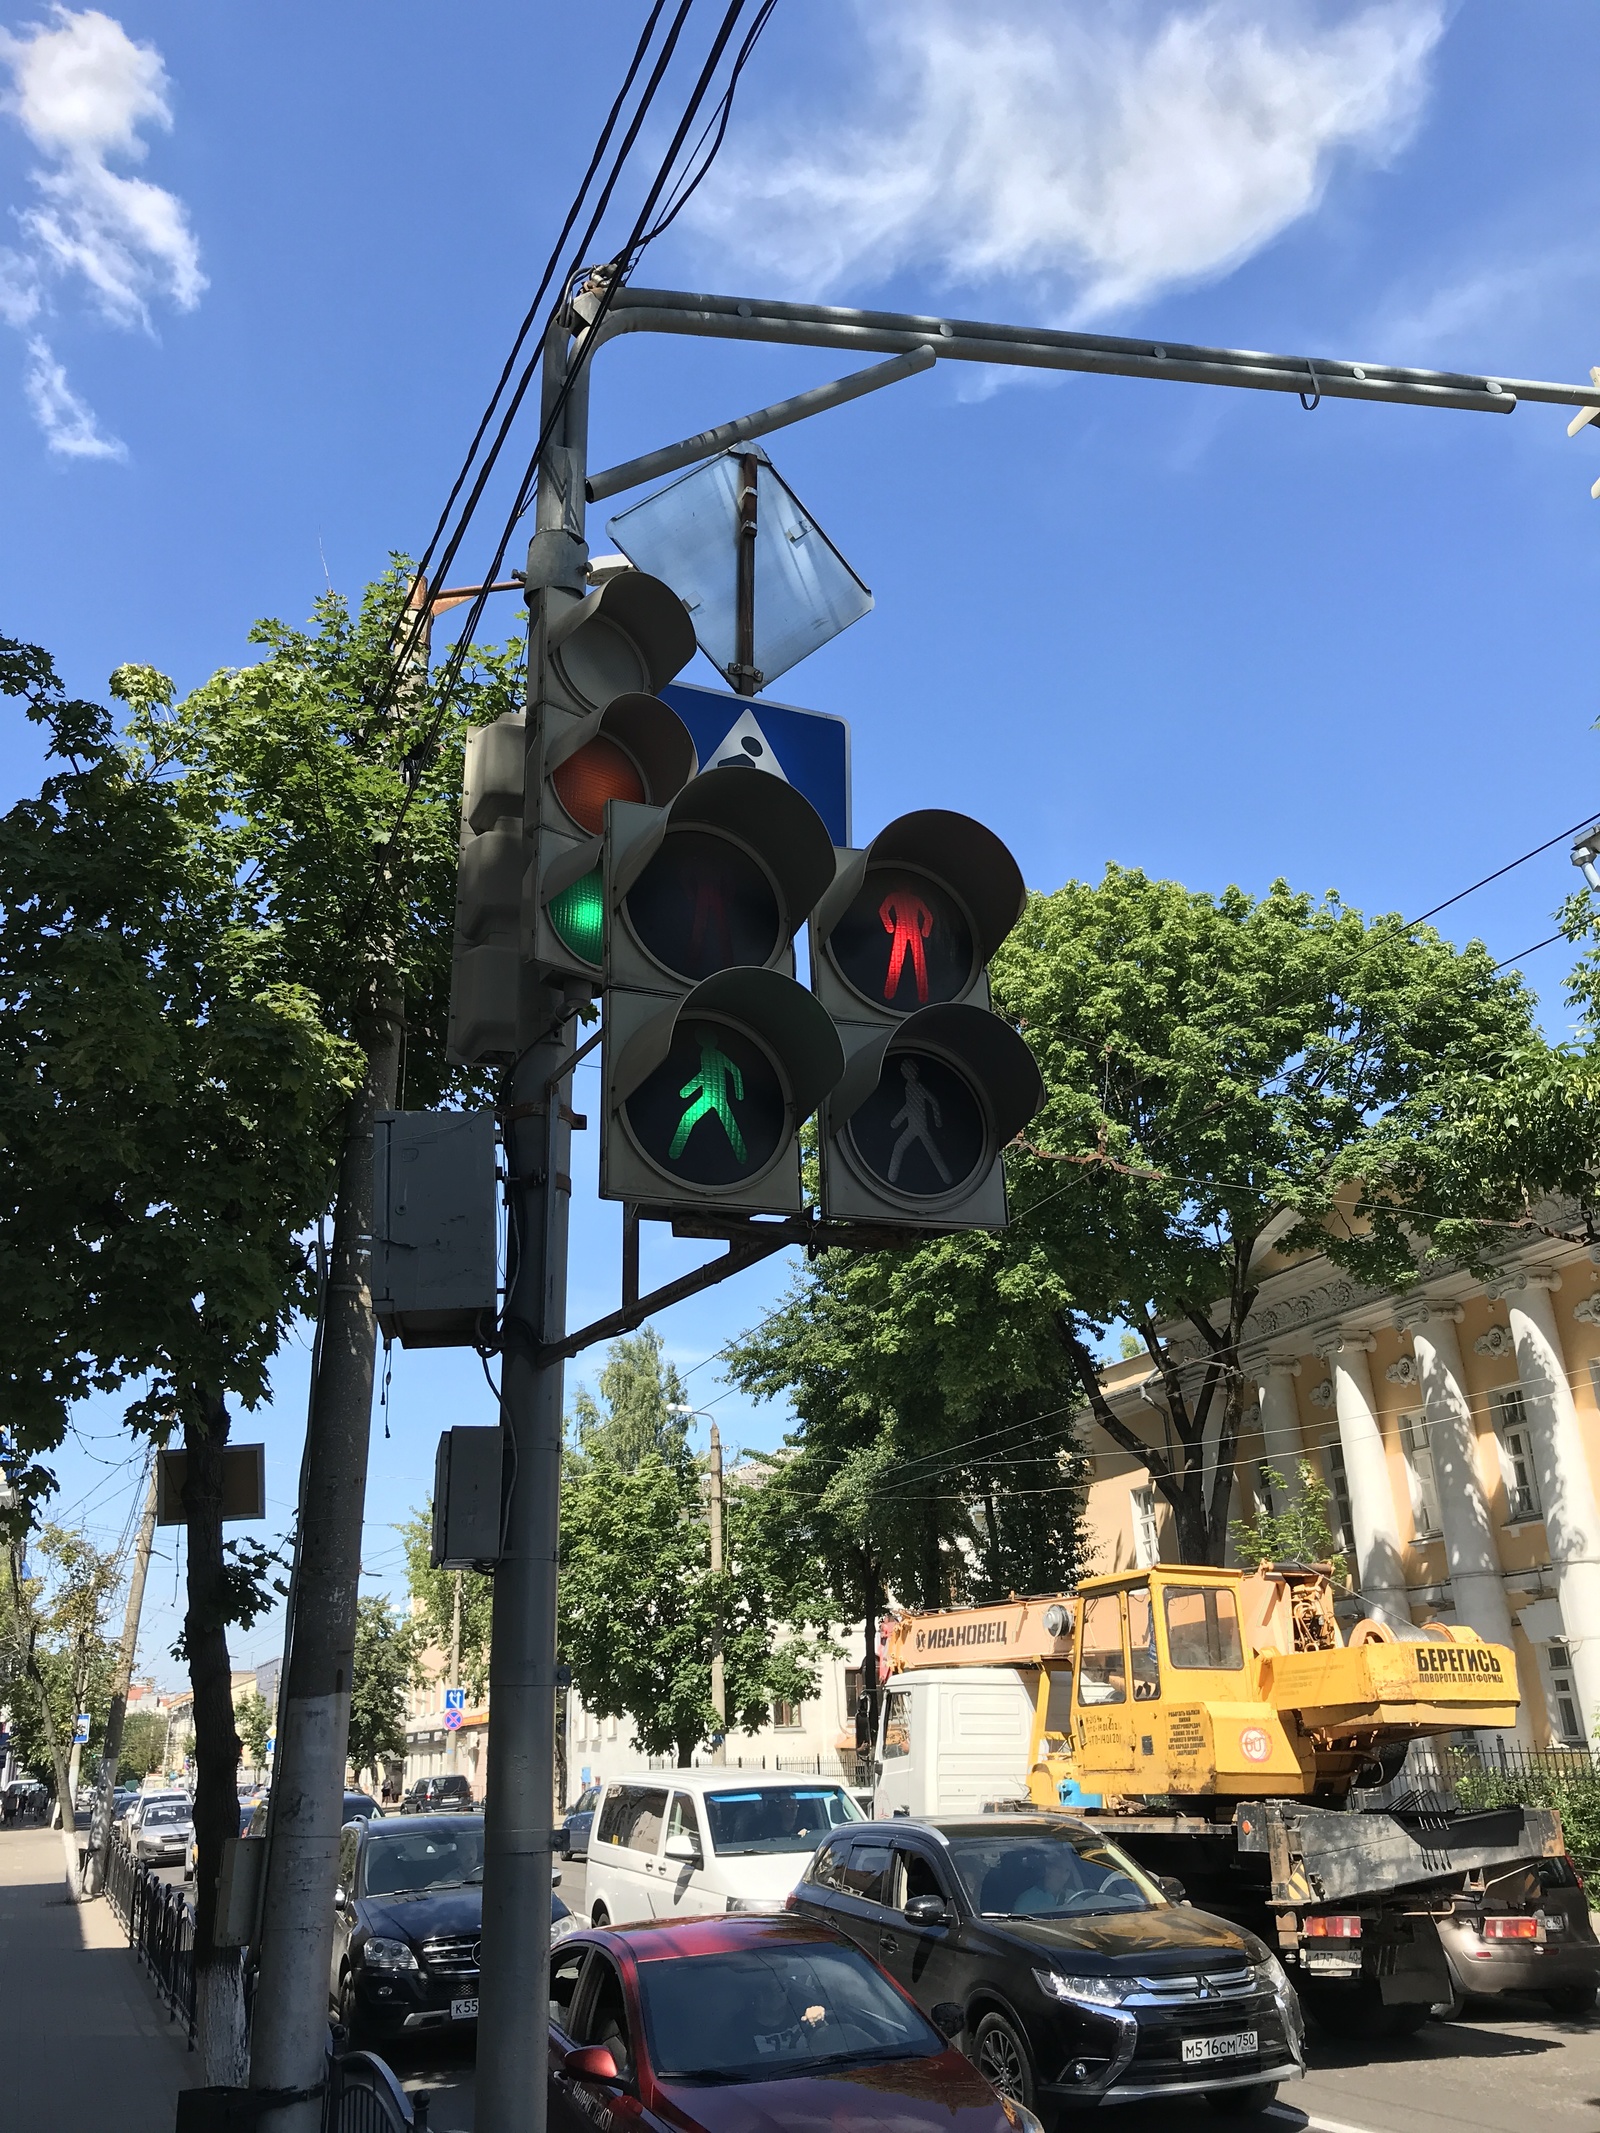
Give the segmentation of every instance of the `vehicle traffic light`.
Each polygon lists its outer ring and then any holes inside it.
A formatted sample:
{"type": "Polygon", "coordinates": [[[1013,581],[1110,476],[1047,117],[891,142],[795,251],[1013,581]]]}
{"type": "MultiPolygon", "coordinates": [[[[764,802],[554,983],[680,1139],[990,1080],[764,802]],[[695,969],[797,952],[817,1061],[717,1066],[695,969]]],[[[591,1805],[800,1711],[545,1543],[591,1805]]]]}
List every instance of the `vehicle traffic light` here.
{"type": "Polygon", "coordinates": [[[823,1215],[942,1229],[998,1228],[1007,1220],[1002,1149],[1043,1104],[1043,1085],[1035,1058],[1020,1035],[991,1011],[987,964],[1025,906],[1025,888],[1014,858],[995,834],[969,817],[943,810],[923,810],[892,821],[865,849],[839,851],[835,879],[812,919],[811,983],[840,1033],[847,1064],[818,1121],[823,1215]]]}
{"type": "Polygon", "coordinates": [[[834,847],[810,802],[783,780],[732,767],[699,774],[666,808],[614,801],[608,811],[603,856],[605,1081],[601,1157],[601,1195],[640,1203],[755,1212],[801,1211],[799,1128],[838,1079],[844,1063],[840,1039],[824,1006],[793,978],[793,938],[834,875],[834,847]]]}
{"type": "Polygon", "coordinates": [[[608,799],[664,804],[695,774],[695,747],[680,717],[653,693],[694,656],[694,631],[680,599],[661,581],[630,570],[582,598],[546,591],[534,620],[529,685],[538,711],[531,746],[525,717],[508,713],[470,736],[466,752],[448,1055],[460,1063],[513,1055],[529,1035],[519,1006],[528,979],[557,977],[581,997],[600,985],[600,834],[608,799]]]}

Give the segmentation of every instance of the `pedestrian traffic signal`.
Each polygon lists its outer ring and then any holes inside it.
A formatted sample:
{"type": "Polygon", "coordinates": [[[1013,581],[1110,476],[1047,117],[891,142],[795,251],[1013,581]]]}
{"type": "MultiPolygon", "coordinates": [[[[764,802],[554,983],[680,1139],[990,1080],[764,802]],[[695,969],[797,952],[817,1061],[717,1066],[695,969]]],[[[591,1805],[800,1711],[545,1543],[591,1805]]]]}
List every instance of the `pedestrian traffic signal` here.
{"type": "Polygon", "coordinates": [[[1004,1226],[1007,1217],[1001,1149],[1040,1108],[1044,1092],[1036,1061],[1022,1037],[990,1010],[987,962],[1021,915],[1026,893],[1015,860],[995,834],[967,816],[926,809],[891,822],[866,849],[838,852],[835,880],[812,919],[811,985],[839,1029],[846,1057],[844,1073],[823,1106],[818,1132],[823,1215],[945,1229],[1004,1226]]]}
{"type": "Polygon", "coordinates": [[[826,1009],[793,978],[793,938],[834,875],[833,846],[811,803],[784,780],[729,766],[699,775],[664,809],[617,801],[608,808],[603,858],[605,1083],[601,1165],[601,1195],[654,1205],[712,1207],[741,1212],[799,1212],[802,1206],[798,1129],[837,1080],[844,1062],[840,1042],[826,1009]]]}

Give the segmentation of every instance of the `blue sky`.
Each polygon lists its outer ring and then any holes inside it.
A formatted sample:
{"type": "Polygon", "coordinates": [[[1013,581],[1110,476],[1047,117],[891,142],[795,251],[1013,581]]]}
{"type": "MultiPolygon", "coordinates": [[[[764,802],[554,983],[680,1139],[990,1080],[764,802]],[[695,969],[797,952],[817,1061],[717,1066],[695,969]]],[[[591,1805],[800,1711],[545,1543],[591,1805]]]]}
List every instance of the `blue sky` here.
{"type": "MultiPolygon", "coordinates": [[[[1042,890],[1119,860],[1204,888],[1335,887],[1364,910],[1417,913],[1600,806],[1594,631],[1600,540],[1594,433],[1568,441],[1561,411],[1525,405],[1509,418],[1386,409],[1129,381],[1022,377],[946,366],[772,439],[773,460],[876,593],[877,611],[780,682],[775,694],[852,720],[857,834],[914,805],[962,806],[993,824],[1042,890]]],[[[327,581],[348,592],[427,536],[644,15],[641,0],[607,0],[574,16],[485,1],[449,24],[411,1],[19,11],[0,6],[0,631],[49,646],[74,690],[99,695],[119,661],[151,661],[187,687],[245,657],[252,617],[302,618],[327,581]]],[[[634,278],[647,284],[812,298],[1575,381],[1600,359],[1600,158],[1589,111],[1600,33],[1592,6],[1214,4],[782,0],[746,77],[719,171],[634,278]]],[[[628,457],[850,368],[838,355],[635,337],[604,353],[594,382],[593,464],[628,457]]],[[[475,1359],[395,1355],[388,1438],[375,1420],[367,1559],[377,1590],[398,1564],[393,1524],[426,1493],[438,1428],[490,1416],[475,1359]]],[[[774,1264],[675,1309],[661,1329],[735,1441],[771,1441],[782,1418],[724,1397],[713,1352],[769,1305],[786,1277],[774,1264]]],[[[1574,877],[1560,848],[1444,915],[1444,929],[1511,957],[1541,939],[1574,877]]],[[[137,1485],[110,1407],[91,1410],[61,1460],[62,1505],[112,1535],[137,1485]]],[[[572,1322],[615,1301],[616,1220],[593,1202],[594,1133],[577,1144],[572,1322]]],[[[278,1529],[287,1520],[304,1411],[304,1348],[290,1349],[262,1425],[278,1529]]],[[[0,787],[7,802],[38,777],[35,737],[17,720],[0,730],[0,787]]],[[[153,1579],[145,1662],[172,1676],[172,1560],[153,1579]]],[[[1563,1030],[1560,949],[1528,961],[1552,1034],[1563,1030]]],[[[270,1623],[239,1641],[247,1657],[276,1648],[270,1623]]],[[[652,156],[622,188],[631,212],[652,156]]]]}

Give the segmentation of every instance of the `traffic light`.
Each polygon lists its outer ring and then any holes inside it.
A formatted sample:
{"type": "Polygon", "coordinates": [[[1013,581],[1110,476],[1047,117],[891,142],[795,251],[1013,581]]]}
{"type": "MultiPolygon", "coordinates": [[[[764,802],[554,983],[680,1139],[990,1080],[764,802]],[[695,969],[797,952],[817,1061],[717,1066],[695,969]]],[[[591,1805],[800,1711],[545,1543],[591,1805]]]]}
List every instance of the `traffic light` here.
{"type": "Polygon", "coordinates": [[[695,774],[695,748],[682,719],[653,693],[684,666],[696,650],[692,625],[679,597],[657,579],[630,570],[583,597],[547,590],[534,617],[529,687],[538,711],[531,746],[524,716],[508,713],[470,736],[466,750],[448,1050],[457,1063],[512,1056],[530,1037],[520,999],[529,979],[555,976],[582,996],[600,984],[600,834],[607,800],[665,803],[695,774]]]}
{"type": "Polygon", "coordinates": [[[926,809],[894,820],[865,849],[838,852],[836,877],[812,919],[811,985],[840,1032],[847,1064],[818,1121],[822,1214],[941,1229],[998,1228],[1007,1220],[1002,1149],[1043,1104],[1038,1064],[1021,1036],[990,1009],[987,964],[1022,912],[1026,892],[1014,858],[994,833],[965,815],[926,809]]]}
{"type": "Polygon", "coordinates": [[[839,1078],[844,1054],[827,1009],[793,978],[793,938],[834,875],[834,849],[810,802],[783,780],[732,767],[701,773],[666,808],[614,801],[607,814],[603,864],[605,1081],[601,1157],[601,1195],[641,1203],[742,1212],[801,1212],[799,1127],[839,1078]]]}

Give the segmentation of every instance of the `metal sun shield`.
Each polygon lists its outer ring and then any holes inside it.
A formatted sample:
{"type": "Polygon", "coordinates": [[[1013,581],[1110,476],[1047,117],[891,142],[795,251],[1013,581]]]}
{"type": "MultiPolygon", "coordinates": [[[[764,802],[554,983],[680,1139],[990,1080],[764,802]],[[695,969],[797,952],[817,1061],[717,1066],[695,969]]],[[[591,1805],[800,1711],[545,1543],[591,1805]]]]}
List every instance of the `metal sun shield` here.
{"type": "MultiPolygon", "coordinates": [[[[608,521],[608,532],[631,563],[669,583],[688,609],[700,649],[728,678],[737,660],[737,565],[741,462],[749,447],[722,454],[608,521]]],[[[763,455],[758,453],[753,661],[765,687],[872,609],[874,597],[763,455]]]]}

